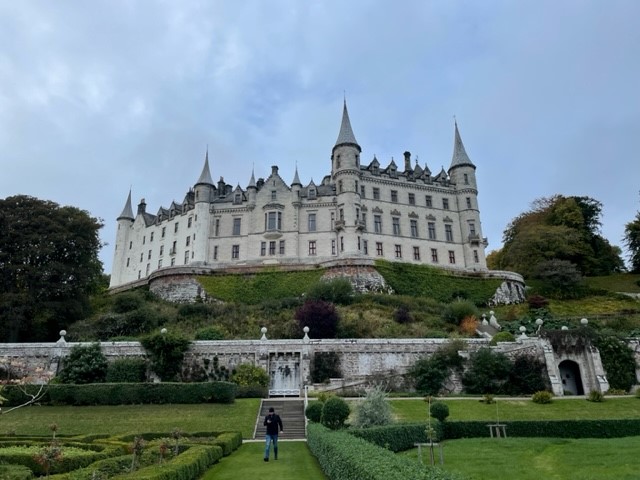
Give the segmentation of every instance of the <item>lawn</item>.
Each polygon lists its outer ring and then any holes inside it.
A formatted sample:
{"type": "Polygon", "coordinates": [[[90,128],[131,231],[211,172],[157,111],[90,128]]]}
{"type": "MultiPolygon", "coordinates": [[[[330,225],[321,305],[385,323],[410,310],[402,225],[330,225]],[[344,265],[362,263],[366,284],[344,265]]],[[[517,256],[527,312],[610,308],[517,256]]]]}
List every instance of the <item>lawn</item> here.
{"type": "MultiPolygon", "coordinates": [[[[521,480],[575,480],[630,480],[639,478],[637,454],[640,448],[640,437],[627,437],[610,439],[557,439],[551,438],[467,439],[447,441],[444,444],[444,470],[459,472],[470,480],[516,479],[521,480]]],[[[418,459],[417,449],[400,454],[418,459]]]]}
{"type": "MultiPolygon", "coordinates": [[[[463,420],[495,420],[498,414],[501,421],[527,420],[568,420],[591,419],[615,419],[636,418],[640,417],[640,399],[633,397],[609,397],[602,403],[588,402],[584,398],[566,399],[556,399],[550,404],[542,405],[533,403],[530,399],[514,400],[502,400],[498,398],[496,404],[487,404],[480,402],[476,399],[452,400],[440,399],[449,406],[450,414],[448,421],[463,420]]],[[[397,400],[390,400],[396,420],[403,422],[415,422],[426,421],[427,405],[423,400],[397,400]]]]}
{"type": "Polygon", "coordinates": [[[244,438],[252,438],[256,417],[261,399],[237,399],[234,404],[155,405],[94,406],[90,407],[62,406],[58,407],[48,406],[32,406],[19,409],[1,417],[0,433],[5,434],[11,431],[17,435],[47,435],[51,433],[49,427],[52,423],[57,423],[59,435],[69,435],[87,433],[117,434],[151,432],[171,432],[176,426],[185,432],[220,431],[240,431],[244,438]]]}
{"type": "Polygon", "coordinates": [[[326,479],[317,461],[311,454],[305,442],[281,442],[279,444],[279,458],[276,462],[272,459],[268,463],[263,461],[264,449],[264,444],[260,442],[246,443],[230,456],[223,459],[205,474],[202,480],[225,480],[271,478],[281,480],[322,480],[326,479]]]}

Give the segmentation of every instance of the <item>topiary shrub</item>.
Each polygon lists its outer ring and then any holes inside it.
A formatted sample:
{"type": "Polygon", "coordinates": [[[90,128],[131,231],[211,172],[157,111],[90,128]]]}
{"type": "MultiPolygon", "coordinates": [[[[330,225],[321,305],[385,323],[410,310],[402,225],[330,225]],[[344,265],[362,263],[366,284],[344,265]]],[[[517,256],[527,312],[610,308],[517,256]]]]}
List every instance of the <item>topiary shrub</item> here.
{"type": "Polygon", "coordinates": [[[543,390],[544,391],[539,391],[535,392],[532,396],[532,401],[537,404],[548,404],[552,402],[553,395],[551,392],[543,390]]]}
{"type": "Polygon", "coordinates": [[[599,403],[604,401],[605,400],[605,396],[602,392],[595,390],[591,390],[593,391],[590,391],[586,399],[587,401],[599,403]]]}
{"type": "Polygon", "coordinates": [[[178,378],[181,371],[185,353],[188,349],[190,344],[189,340],[179,335],[168,333],[153,334],[142,338],[140,342],[150,357],[152,370],[159,376],[162,381],[172,381],[178,378]]]}
{"type": "Polygon", "coordinates": [[[107,360],[102,351],[99,343],[95,343],[87,346],[79,345],[72,347],[69,356],[64,359],[63,364],[63,368],[58,377],[59,381],[66,384],[76,384],[99,383],[105,381],[108,368],[107,360]]]}
{"type": "Polygon", "coordinates": [[[387,395],[381,387],[375,387],[367,392],[366,397],[355,407],[355,418],[352,425],[357,428],[369,428],[375,426],[383,426],[392,423],[393,419],[391,408],[387,399],[387,395]]]}
{"type": "Polygon", "coordinates": [[[267,387],[269,384],[269,376],[265,370],[258,366],[247,363],[238,365],[235,370],[230,379],[233,382],[241,386],[254,386],[267,387]]]}
{"type": "Polygon", "coordinates": [[[331,429],[336,430],[344,427],[345,422],[349,416],[350,412],[350,407],[344,399],[336,396],[331,396],[324,404],[321,417],[321,423],[325,426],[331,429]]]}
{"type": "Polygon", "coordinates": [[[206,327],[201,329],[196,332],[195,336],[195,340],[206,341],[220,340],[224,340],[225,336],[222,330],[218,327],[214,326],[209,326],[211,327],[206,327]]]}
{"type": "Polygon", "coordinates": [[[141,358],[119,358],[108,364],[106,378],[106,382],[111,383],[131,383],[146,382],[147,362],[141,358]]]}
{"type": "Polygon", "coordinates": [[[514,342],[515,338],[513,334],[507,331],[501,331],[494,335],[491,340],[490,343],[491,346],[496,346],[498,342],[514,342]]]}
{"type": "Polygon", "coordinates": [[[323,403],[320,401],[311,401],[305,410],[305,415],[308,420],[312,422],[319,423],[321,422],[323,406],[323,403]]]}
{"type": "Polygon", "coordinates": [[[436,401],[431,404],[430,409],[430,416],[442,422],[444,422],[449,415],[449,406],[442,402],[436,401]]]}

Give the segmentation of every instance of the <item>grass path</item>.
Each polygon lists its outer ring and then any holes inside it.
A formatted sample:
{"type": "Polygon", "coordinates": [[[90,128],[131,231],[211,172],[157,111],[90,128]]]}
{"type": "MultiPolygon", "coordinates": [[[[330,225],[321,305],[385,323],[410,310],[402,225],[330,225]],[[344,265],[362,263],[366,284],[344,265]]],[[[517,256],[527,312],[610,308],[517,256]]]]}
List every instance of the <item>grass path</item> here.
{"type": "Polygon", "coordinates": [[[305,442],[281,442],[279,444],[279,459],[275,461],[263,462],[264,442],[245,443],[229,457],[225,457],[202,477],[202,480],[225,480],[252,479],[256,480],[264,478],[282,480],[327,480],[317,461],[311,454],[305,442]]]}

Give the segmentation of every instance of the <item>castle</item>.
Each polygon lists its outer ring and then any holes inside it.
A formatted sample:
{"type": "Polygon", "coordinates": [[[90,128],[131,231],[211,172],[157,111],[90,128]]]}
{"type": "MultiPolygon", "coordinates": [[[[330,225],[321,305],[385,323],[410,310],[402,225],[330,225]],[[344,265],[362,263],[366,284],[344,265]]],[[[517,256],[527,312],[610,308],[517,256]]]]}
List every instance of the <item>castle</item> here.
{"type": "Polygon", "coordinates": [[[331,172],[318,185],[311,181],[305,185],[300,182],[297,166],[290,186],[281,178],[275,165],[267,178],[255,180],[253,171],[246,189],[226,184],[222,178],[215,184],[212,179],[207,152],[201,174],[181,203],[172,202],[169,208],[160,208],[155,215],[148,212],[143,198],[134,216],[130,192],[118,222],[110,287],[115,288],[143,282],[155,273],[187,266],[215,270],[244,266],[319,266],[351,261],[380,259],[431,265],[460,272],[487,272],[485,253],[487,239],[482,236],[475,167],[466,152],[456,122],[452,160],[449,168],[433,175],[427,166],[413,165],[410,152],[404,152],[404,163],[399,166],[393,160],[384,168],[375,156],[367,165],[361,161],[361,148],[353,132],[345,102],[338,137],[331,154],[331,172]]]}

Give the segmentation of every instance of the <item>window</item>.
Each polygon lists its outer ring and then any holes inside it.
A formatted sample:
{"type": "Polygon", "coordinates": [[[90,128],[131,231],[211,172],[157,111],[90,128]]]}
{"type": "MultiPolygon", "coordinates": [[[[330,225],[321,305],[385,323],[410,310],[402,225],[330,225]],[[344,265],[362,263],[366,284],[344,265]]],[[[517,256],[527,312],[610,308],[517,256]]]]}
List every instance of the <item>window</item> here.
{"type": "Polygon", "coordinates": [[[383,256],[383,246],[382,242],[376,242],[376,254],[379,256],[383,256]]]}
{"type": "Polygon", "coordinates": [[[469,209],[473,208],[472,207],[471,199],[470,197],[466,197],[466,207],[469,209]]]}
{"type": "Polygon", "coordinates": [[[158,269],[162,268],[162,259],[159,259],[158,262],[158,269]]]}
{"type": "Polygon", "coordinates": [[[285,253],[285,240],[280,240],[279,243],[279,253],[280,255],[284,255],[285,253]]]}
{"type": "Polygon", "coordinates": [[[132,247],[132,241],[130,241],[129,248],[131,251],[132,247]]]}
{"type": "Polygon", "coordinates": [[[140,255],[140,262],[143,262],[144,256],[144,255],[142,252],[140,255]]]}
{"type": "Polygon", "coordinates": [[[141,277],[141,270],[139,270],[138,273],[138,279],[142,278],[141,277]]]}
{"type": "Polygon", "coordinates": [[[438,263],[438,256],[437,249],[431,249],[431,259],[433,263],[438,263]]]}
{"type": "Polygon", "coordinates": [[[399,202],[398,201],[398,194],[397,190],[391,190],[391,201],[395,203],[399,202]]]}
{"type": "Polygon", "coordinates": [[[148,260],[150,260],[152,255],[152,250],[149,250],[148,253],[148,260]]]}
{"type": "Polygon", "coordinates": [[[316,254],[316,242],[314,239],[313,241],[309,241],[308,245],[309,251],[309,255],[311,256],[315,256],[316,254]]]}
{"type": "Polygon", "coordinates": [[[175,241],[173,241],[172,246],[170,253],[171,255],[175,255],[177,248],[177,242],[175,241]]]}
{"type": "Polygon", "coordinates": [[[455,252],[450,250],[448,253],[449,257],[449,263],[451,264],[455,264],[455,252]]]}
{"type": "Polygon", "coordinates": [[[240,235],[241,231],[241,218],[233,218],[233,235],[236,236],[240,235]]]}
{"type": "Polygon", "coordinates": [[[235,194],[234,195],[234,204],[241,204],[242,202],[242,197],[241,193],[237,193],[235,194]]]}
{"type": "Polygon", "coordinates": [[[154,232],[151,232],[150,235],[150,242],[153,242],[154,238],[154,232]]]}
{"type": "Polygon", "coordinates": [[[363,253],[366,255],[368,255],[368,242],[367,240],[363,240],[363,253]]]}
{"type": "Polygon", "coordinates": [[[357,193],[359,189],[359,184],[357,180],[355,182],[355,186],[354,190],[356,194],[357,193]]]}
{"type": "Polygon", "coordinates": [[[367,227],[366,218],[366,213],[362,212],[361,215],[361,220],[363,228],[366,232],[367,227]]]}
{"type": "Polygon", "coordinates": [[[336,168],[341,168],[341,160],[340,155],[337,155],[336,160],[336,168]]]}
{"type": "Polygon", "coordinates": [[[268,231],[281,230],[282,212],[267,212],[265,215],[265,229],[268,231]]]}
{"type": "Polygon", "coordinates": [[[276,190],[272,190],[271,193],[271,200],[274,201],[277,199],[277,192],[276,190]]]}
{"type": "Polygon", "coordinates": [[[340,221],[344,221],[344,211],[343,209],[339,209],[339,219],[340,221]]]}
{"type": "Polygon", "coordinates": [[[170,263],[171,266],[174,266],[175,264],[175,257],[172,257],[170,263]]]}
{"type": "Polygon", "coordinates": [[[214,234],[215,236],[219,236],[220,220],[221,219],[216,219],[215,222],[215,227],[214,234]]]}
{"type": "Polygon", "coordinates": [[[360,188],[360,194],[361,198],[366,198],[365,193],[365,187],[363,184],[360,188]]]}
{"type": "Polygon", "coordinates": [[[162,227],[161,234],[161,238],[165,238],[166,232],[166,227],[162,227]]]}
{"type": "Polygon", "coordinates": [[[413,254],[414,260],[419,261],[420,259],[420,249],[418,246],[414,246],[413,249],[413,254]]]}
{"type": "Polygon", "coordinates": [[[276,242],[274,241],[270,241],[269,244],[269,255],[275,255],[276,251],[276,242]]]}
{"type": "Polygon", "coordinates": [[[264,242],[261,242],[261,246],[260,253],[261,256],[265,256],[266,254],[266,242],[262,241],[264,242]]]}
{"type": "Polygon", "coordinates": [[[232,259],[239,259],[240,245],[233,245],[232,248],[232,259]]]}
{"type": "Polygon", "coordinates": [[[382,233],[382,222],[381,215],[374,215],[374,229],[375,233],[382,233]]]}
{"type": "Polygon", "coordinates": [[[214,246],[213,257],[214,260],[217,260],[218,258],[218,246],[216,246],[218,245],[214,246]]]}
{"type": "Polygon", "coordinates": [[[395,247],[395,257],[398,258],[402,258],[402,246],[398,244],[396,244],[395,247]]]}
{"type": "Polygon", "coordinates": [[[375,200],[379,200],[380,198],[380,189],[377,187],[373,187],[373,199],[375,200]]]}
{"type": "Polygon", "coordinates": [[[331,241],[331,253],[332,255],[336,255],[337,254],[336,247],[336,241],[337,240],[333,239],[331,241]]]}
{"type": "Polygon", "coordinates": [[[316,213],[309,213],[308,218],[308,231],[311,232],[316,231],[316,213]]]}
{"type": "Polygon", "coordinates": [[[184,263],[185,265],[189,263],[189,250],[186,250],[185,252],[184,259],[184,263]]]}
{"type": "Polygon", "coordinates": [[[177,233],[179,228],[179,222],[176,222],[174,226],[174,233],[177,233]]]}
{"type": "Polygon", "coordinates": [[[308,198],[311,199],[315,199],[316,197],[316,191],[315,187],[309,187],[308,192],[308,198]]]}
{"type": "Polygon", "coordinates": [[[475,223],[474,222],[470,222],[468,223],[469,229],[469,234],[472,235],[476,235],[475,223]]]}
{"type": "Polygon", "coordinates": [[[344,250],[344,238],[342,235],[340,238],[340,251],[343,252],[344,250]]]}
{"type": "Polygon", "coordinates": [[[143,245],[146,244],[146,236],[143,236],[143,242],[142,243],[143,245]]]}
{"type": "Polygon", "coordinates": [[[335,212],[332,211],[330,214],[330,226],[331,230],[334,230],[335,224],[335,212]]]}
{"type": "Polygon", "coordinates": [[[413,219],[411,219],[410,222],[411,236],[415,238],[418,237],[418,229],[417,220],[413,219]]]}
{"type": "Polygon", "coordinates": [[[467,175],[466,172],[463,176],[464,180],[464,183],[468,185],[469,183],[468,173],[467,175]]]}
{"type": "Polygon", "coordinates": [[[409,193],[408,196],[408,201],[410,205],[415,205],[415,194],[413,193],[409,193]]]}
{"type": "Polygon", "coordinates": [[[442,205],[444,210],[449,210],[449,199],[447,198],[443,198],[442,201],[442,205]]]}
{"type": "Polygon", "coordinates": [[[357,248],[359,252],[361,249],[361,238],[359,235],[357,238],[357,248]]]}
{"type": "Polygon", "coordinates": [[[160,248],[160,256],[162,256],[164,252],[164,245],[161,245],[160,248]]]}
{"type": "Polygon", "coordinates": [[[453,242],[453,237],[452,226],[449,224],[445,224],[445,237],[447,242],[453,242]]]}
{"type": "Polygon", "coordinates": [[[189,217],[188,218],[188,228],[191,228],[192,226],[193,217],[191,216],[189,217]]]}
{"type": "Polygon", "coordinates": [[[191,245],[190,244],[191,237],[189,236],[190,237],[186,237],[186,240],[185,245],[187,246],[191,245]]]}
{"type": "Polygon", "coordinates": [[[435,222],[428,222],[428,238],[431,240],[436,240],[436,231],[435,222]]]}
{"type": "Polygon", "coordinates": [[[129,267],[130,265],[130,258],[127,258],[126,266],[129,267]]]}
{"type": "Polygon", "coordinates": [[[431,208],[432,206],[432,196],[430,195],[426,195],[425,200],[426,204],[426,208],[427,207],[431,208]]]}
{"type": "Polygon", "coordinates": [[[343,191],[343,181],[341,180],[339,180],[338,185],[338,193],[342,193],[343,191]]]}
{"type": "Polygon", "coordinates": [[[474,260],[475,263],[479,263],[479,257],[478,252],[477,250],[473,250],[473,254],[474,260]]]}
{"type": "Polygon", "coordinates": [[[393,217],[392,220],[393,234],[396,235],[400,235],[400,221],[399,217],[393,217]]]}

